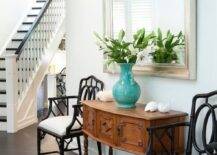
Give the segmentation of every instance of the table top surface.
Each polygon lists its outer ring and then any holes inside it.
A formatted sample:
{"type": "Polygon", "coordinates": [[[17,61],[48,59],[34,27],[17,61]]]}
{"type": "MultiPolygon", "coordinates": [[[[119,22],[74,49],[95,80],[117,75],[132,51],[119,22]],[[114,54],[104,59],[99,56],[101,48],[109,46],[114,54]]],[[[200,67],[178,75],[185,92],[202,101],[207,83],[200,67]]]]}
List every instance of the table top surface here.
{"type": "Polygon", "coordinates": [[[93,101],[85,100],[87,101],[82,101],[83,104],[89,107],[99,110],[115,114],[120,115],[127,116],[144,119],[147,120],[155,120],[171,118],[176,117],[180,117],[187,116],[188,114],[184,112],[171,110],[170,111],[166,113],[156,112],[146,112],[144,111],[145,105],[143,104],[136,104],[136,108],[128,109],[117,108],[115,104],[117,103],[113,102],[104,102],[96,100],[91,100],[93,101]]]}

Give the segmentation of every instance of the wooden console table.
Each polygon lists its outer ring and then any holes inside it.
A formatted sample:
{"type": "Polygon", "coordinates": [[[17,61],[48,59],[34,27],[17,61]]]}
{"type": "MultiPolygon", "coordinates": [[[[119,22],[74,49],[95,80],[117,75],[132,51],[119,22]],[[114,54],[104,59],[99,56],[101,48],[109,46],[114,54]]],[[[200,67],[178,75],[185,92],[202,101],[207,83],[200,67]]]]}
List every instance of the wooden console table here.
{"type": "MultiPolygon", "coordinates": [[[[84,147],[84,154],[87,155],[88,153],[88,137],[114,148],[129,152],[136,154],[144,154],[147,150],[148,146],[148,142],[149,136],[147,131],[147,127],[177,122],[184,121],[187,114],[182,112],[176,111],[171,111],[168,113],[163,113],[157,112],[153,113],[144,111],[144,105],[139,104],[133,109],[122,109],[116,108],[115,103],[111,102],[91,101],[82,101],[84,106],[83,113],[83,117],[84,147]]],[[[184,149],[184,131],[183,127],[179,127],[181,128],[177,128],[175,132],[176,150],[181,153],[184,149]]],[[[162,150],[161,145],[160,146],[155,138],[154,141],[154,148],[159,154],[162,150]]],[[[166,146],[170,147],[167,141],[168,137],[164,137],[166,146]]],[[[112,154],[112,150],[110,150],[108,154],[112,154]]]]}

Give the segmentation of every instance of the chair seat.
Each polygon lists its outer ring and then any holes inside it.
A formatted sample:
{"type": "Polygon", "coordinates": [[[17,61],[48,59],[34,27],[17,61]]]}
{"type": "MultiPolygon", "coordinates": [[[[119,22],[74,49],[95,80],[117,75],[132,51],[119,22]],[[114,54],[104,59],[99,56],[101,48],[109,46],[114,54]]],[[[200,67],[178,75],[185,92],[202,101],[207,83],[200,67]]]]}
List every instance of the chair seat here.
{"type": "MultiPolygon", "coordinates": [[[[55,117],[49,118],[39,123],[39,127],[52,132],[58,135],[63,136],[66,134],[66,129],[70,124],[72,121],[73,117],[71,116],[59,116],[55,117]]],[[[77,122],[79,121],[75,121],[74,125],[73,125],[72,129],[77,129],[81,128],[81,125],[77,122]]],[[[78,117],[78,119],[83,125],[83,119],[80,117],[78,117]]]]}

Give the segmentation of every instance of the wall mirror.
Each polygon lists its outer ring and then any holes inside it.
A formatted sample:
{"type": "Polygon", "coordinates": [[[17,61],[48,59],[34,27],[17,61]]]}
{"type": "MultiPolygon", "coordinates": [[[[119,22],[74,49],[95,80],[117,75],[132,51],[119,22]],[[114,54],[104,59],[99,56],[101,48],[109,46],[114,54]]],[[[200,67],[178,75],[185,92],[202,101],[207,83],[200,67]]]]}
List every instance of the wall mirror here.
{"type": "MultiPolygon", "coordinates": [[[[174,48],[176,55],[176,60],[168,61],[165,59],[155,59],[153,53],[153,49],[146,52],[145,56],[143,61],[136,65],[133,69],[136,74],[143,74],[155,76],[174,78],[187,79],[196,79],[196,0],[104,0],[103,6],[104,14],[104,33],[106,36],[115,37],[121,29],[125,29],[128,41],[132,39],[133,35],[137,30],[141,28],[145,28],[146,32],[150,33],[154,31],[157,34],[159,27],[163,35],[163,40],[167,35],[168,30],[177,37],[180,31],[183,33],[183,46],[181,47],[174,48]]],[[[104,66],[104,72],[113,72],[106,66],[104,66]]]]}

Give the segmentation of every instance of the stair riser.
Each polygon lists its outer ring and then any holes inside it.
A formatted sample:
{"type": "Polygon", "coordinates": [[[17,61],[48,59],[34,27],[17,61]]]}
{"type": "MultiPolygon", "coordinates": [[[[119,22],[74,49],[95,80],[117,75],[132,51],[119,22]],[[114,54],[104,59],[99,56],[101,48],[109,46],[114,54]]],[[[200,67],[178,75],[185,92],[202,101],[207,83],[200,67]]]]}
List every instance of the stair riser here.
{"type": "Polygon", "coordinates": [[[19,39],[23,39],[25,35],[26,34],[18,33],[16,35],[15,33],[14,39],[19,38],[19,39]]]}
{"type": "Polygon", "coordinates": [[[5,61],[1,61],[0,59],[0,68],[5,68],[5,61]]]}
{"type": "Polygon", "coordinates": [[[0,82],[0,90],[6,90],[6,82],[0,82]]]}
{"type": "Polygon", "coordinates": [[[0,102],[6,102],[6,94],[0,94],[0,102]]]}
{"type": "Polygon", "coordinates": [[[28,17],[22,22],[34,22],[36,19],[36,17],[28,17]]]}
{"type": "MultiPolygon", "coordinates": [[[[6,107],[4,108],[0,107],[0,116],[7,116],[7,108],[6,107]]],[[[0,122],[0,124],[1,124],[1,123],[0,122]]]]}
{"type": "Polygon", "coordinates": [[[7,122],[0,122],[0,131],[7,131],[7,122]]]}
{"type": "MultiPolygon", "coordinates": [[[[0,79],[5,79],[6,77],[6,71],[0,71],[0,79]]],[[[0,83],[1,83],[1,82],[0,81],[0,83]]]]}

